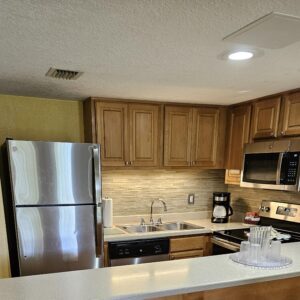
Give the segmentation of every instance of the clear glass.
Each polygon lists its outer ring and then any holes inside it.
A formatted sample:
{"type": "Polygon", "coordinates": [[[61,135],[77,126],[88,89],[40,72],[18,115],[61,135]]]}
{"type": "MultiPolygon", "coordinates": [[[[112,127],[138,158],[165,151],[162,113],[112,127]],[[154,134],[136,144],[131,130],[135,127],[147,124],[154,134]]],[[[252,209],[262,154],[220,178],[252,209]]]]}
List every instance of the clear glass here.
{"type": "Polygon", "coordinates": [[[261,245],[259,244],[250,244],[250,253],[249,257],[251,261],[256,263],[260,261],[261,259],[261,245]]]}
{"type": "Polygon", "coordinates": [[[281,257],[281,242],[279,241],[272,241],[271,244],[269,255],[269,257],[270,259],[275,261],[279,261],[281,257]]]}
{"type": "Polygon", "coordinates": [[[250,246],[250,242],[248,241],[242,241],[240,245],[240,258],[243,260],[247,260],[249,256],[250,246]]]}

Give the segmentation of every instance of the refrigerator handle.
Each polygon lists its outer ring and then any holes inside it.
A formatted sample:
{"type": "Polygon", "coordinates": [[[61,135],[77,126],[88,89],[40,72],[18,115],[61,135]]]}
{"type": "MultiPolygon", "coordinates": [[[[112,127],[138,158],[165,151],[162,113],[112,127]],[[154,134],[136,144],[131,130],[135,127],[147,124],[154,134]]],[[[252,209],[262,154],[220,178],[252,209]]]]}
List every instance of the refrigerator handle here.
{"type": "Polygon", "coordinates": [[[96,257],[100,257],[100,266],[103,266],[104,243],[103,238],[104,238],[103,233],[103,214],[102,210],[101,187],[101,183],[100,160],[100,154],[99,147],[93,147],[93,160],[94,186],[94,193],[96,209],[95,216],[95,231],[96,237],[95,235],[96,247],[96,257]]]}

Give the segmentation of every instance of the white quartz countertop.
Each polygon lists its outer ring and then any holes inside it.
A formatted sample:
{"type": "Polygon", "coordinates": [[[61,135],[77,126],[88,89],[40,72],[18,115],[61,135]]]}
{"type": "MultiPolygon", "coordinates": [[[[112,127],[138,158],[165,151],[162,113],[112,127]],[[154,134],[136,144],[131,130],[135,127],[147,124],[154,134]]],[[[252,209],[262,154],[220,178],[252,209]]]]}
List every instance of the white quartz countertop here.
{"type": "Polygon", "coordinates": [[[293,259],[293,264],[285,268],[270,270],[256,269],[238,264],[231,261],[228,254],[216,256],[144,264],[89,270],[40,275],[0,280],[0,299],[11,300],[76,300],[143,299],[208,290],[254,283],[259,282],[300,276],[300,243],[282,244],[282,254],[293,259]]]}
{"type": "Polygon", "coordinates": [[[161,231],[141,233],[128,233],[118,228],[119,227],[108,228],[104,230],[105,232],[104,238],[106,242],[121,241],[125,241],[137,239],[144,239],[166,237],[175,236],[192,235],[210,233],[221,230],[234,229],[245,228],[249,228],[251,225],[238,222],[231,222],[222,224],[212,223],[210,219],[194,219],[190,220],[183,221],[191,224],[204,227],[200,229],[186,230],[175,230],[161,231]]]}

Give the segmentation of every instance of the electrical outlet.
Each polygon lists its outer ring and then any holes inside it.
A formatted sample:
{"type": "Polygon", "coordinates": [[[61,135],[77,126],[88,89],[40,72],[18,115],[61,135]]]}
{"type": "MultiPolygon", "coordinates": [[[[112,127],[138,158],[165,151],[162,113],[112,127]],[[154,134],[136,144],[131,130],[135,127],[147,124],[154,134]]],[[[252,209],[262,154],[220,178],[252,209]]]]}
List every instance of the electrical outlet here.
{"type": "Polygon", "coordinates": [[[195,198],[195,194],[189,194],[188,197],[188,204],[190,205],[194,205],[195,198]]]}

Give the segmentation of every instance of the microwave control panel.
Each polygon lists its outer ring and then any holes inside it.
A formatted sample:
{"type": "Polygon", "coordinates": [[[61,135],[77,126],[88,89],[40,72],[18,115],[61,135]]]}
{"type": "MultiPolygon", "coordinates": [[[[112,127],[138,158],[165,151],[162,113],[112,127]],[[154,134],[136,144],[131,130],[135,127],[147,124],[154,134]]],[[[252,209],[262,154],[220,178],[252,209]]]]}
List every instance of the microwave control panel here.
{"type": "Polygon", "coordinates": [[[289,152],[284,154],[282,162],[280,181],[281,184],[291,185],[295,185],[297,182],[298,173],[299,167],[299,162],[300,152],[289,152]]]}

